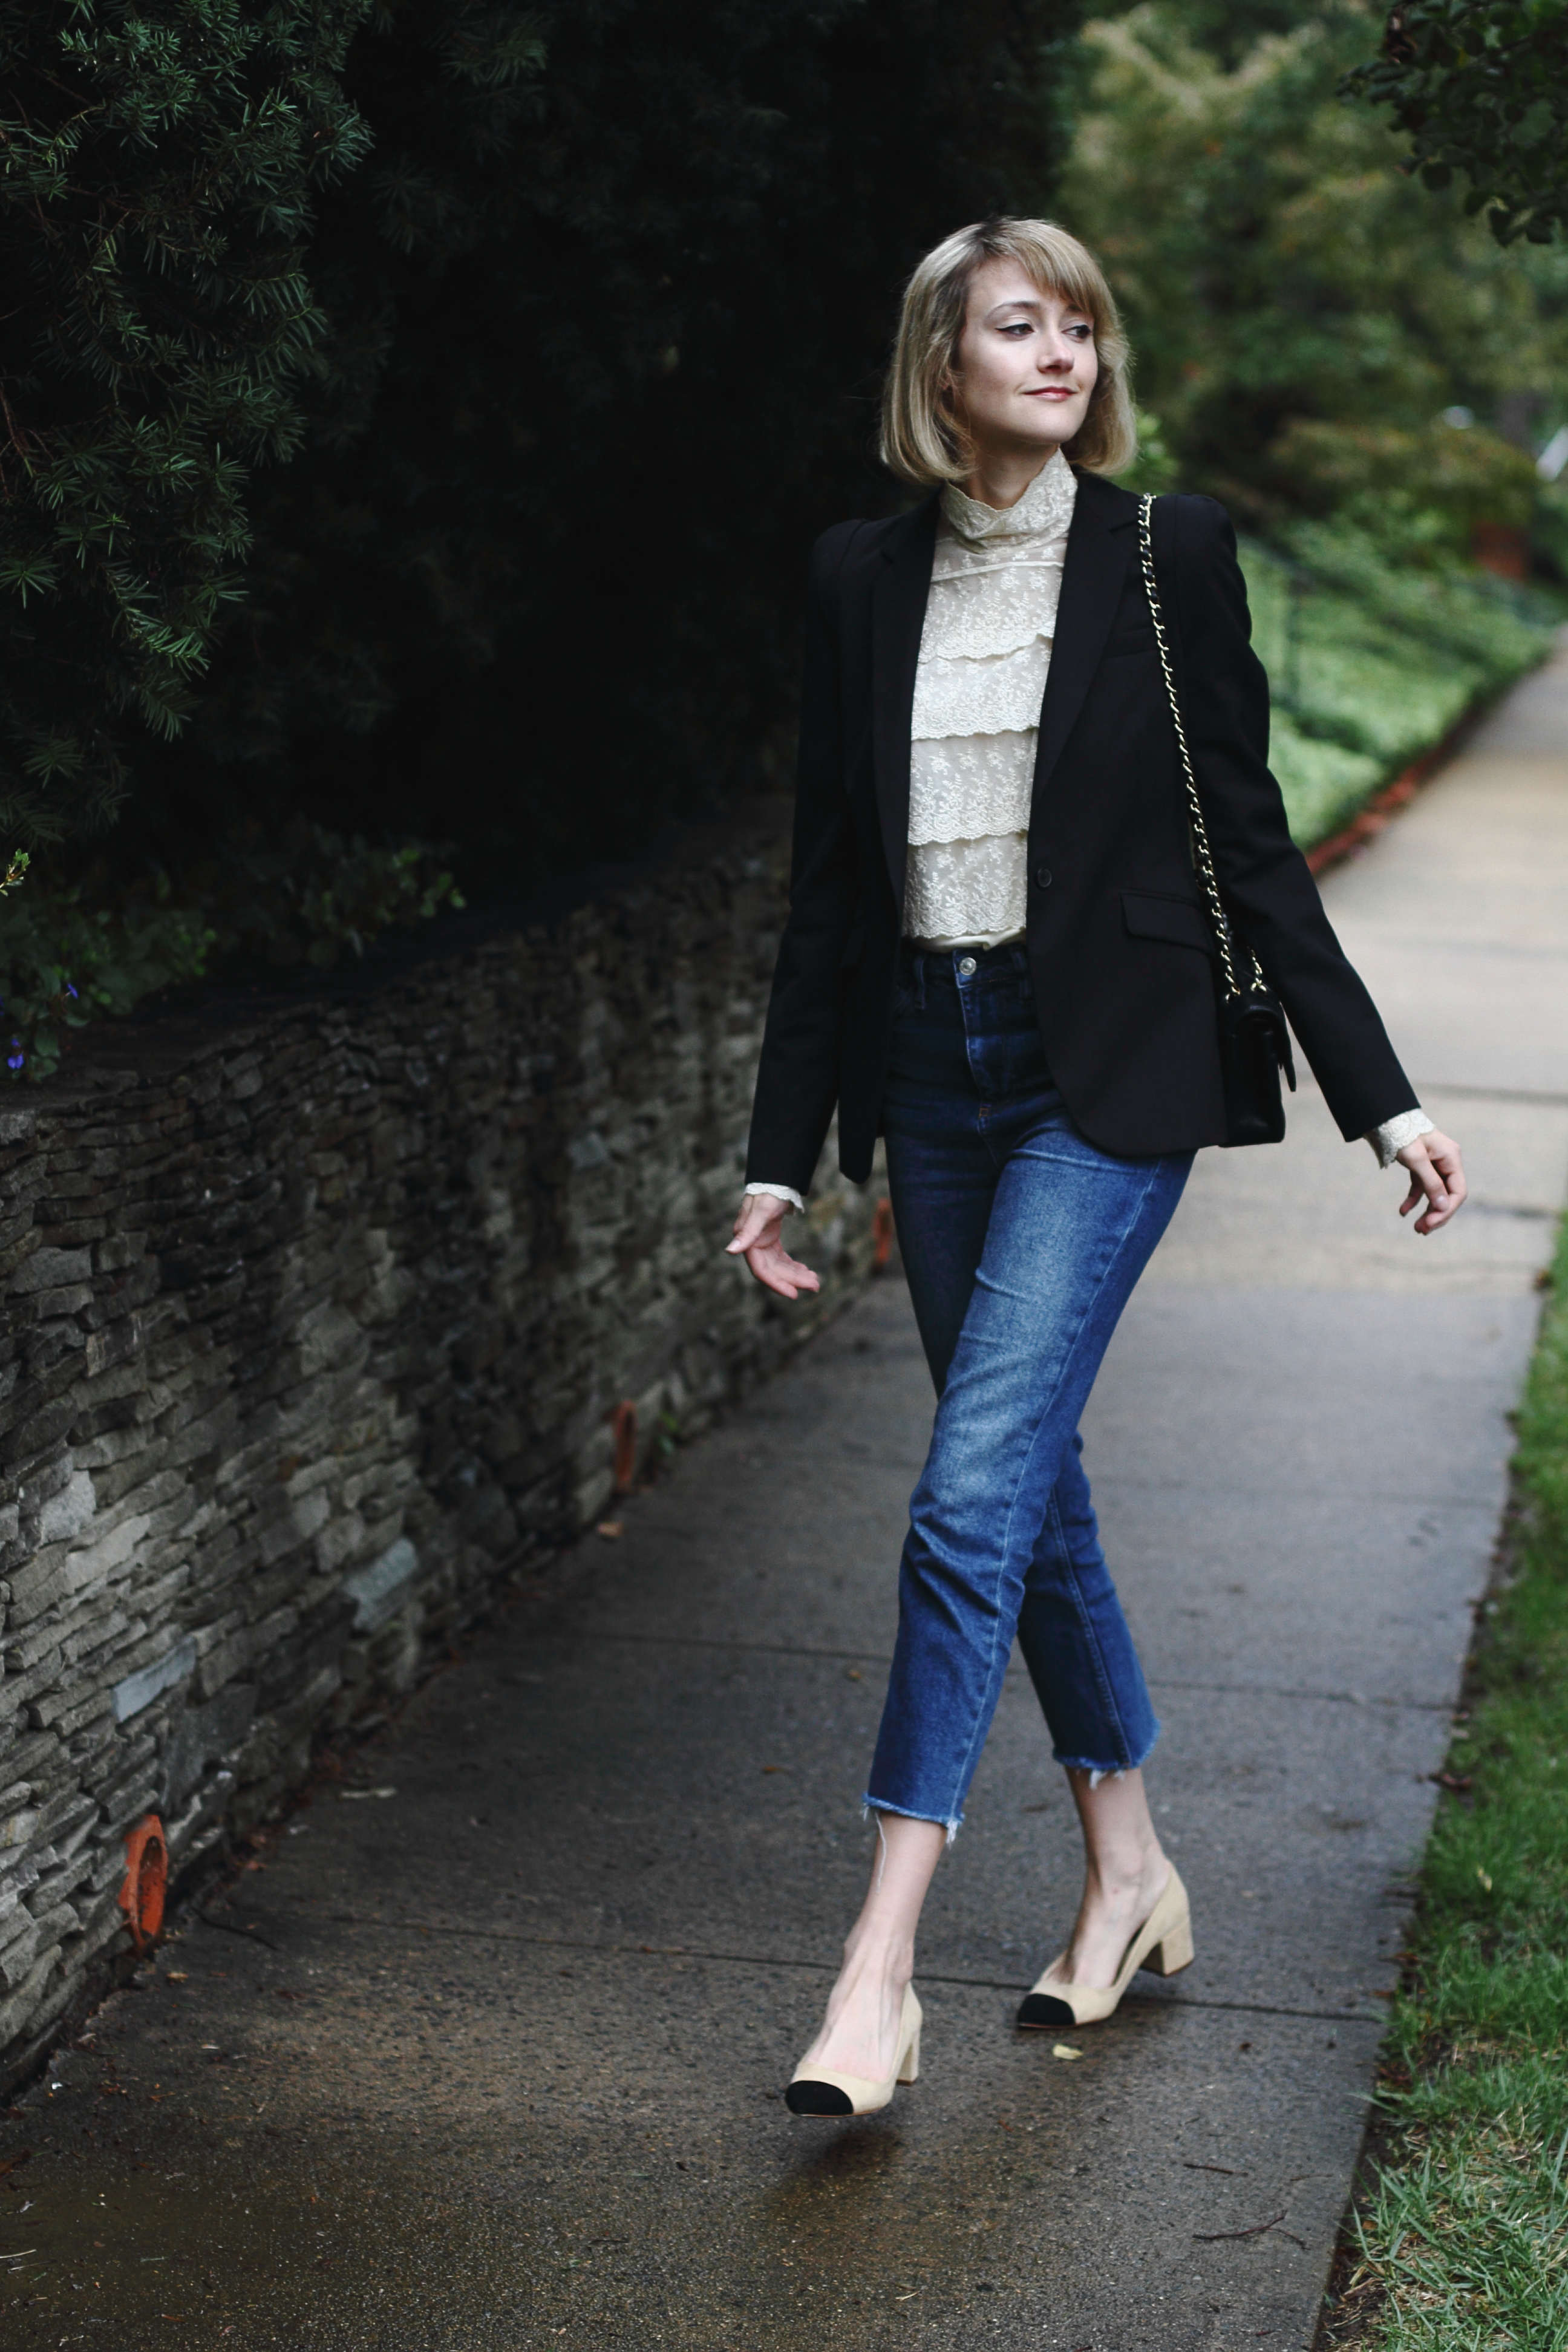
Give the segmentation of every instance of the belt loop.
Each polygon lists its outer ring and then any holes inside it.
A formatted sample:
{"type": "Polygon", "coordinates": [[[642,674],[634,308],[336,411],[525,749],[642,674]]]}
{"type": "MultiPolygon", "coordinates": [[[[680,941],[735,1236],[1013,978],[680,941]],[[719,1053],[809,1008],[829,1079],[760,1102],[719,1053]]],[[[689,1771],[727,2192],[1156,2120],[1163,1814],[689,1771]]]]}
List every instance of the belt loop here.
{"type": "Polygon", "coordinates": [[[917,1008],[923,1012],[926,1008],[925,980],[925,969],[926,960],[923,951],[917,950],[914,957],[914,975],[917,1008]]]}

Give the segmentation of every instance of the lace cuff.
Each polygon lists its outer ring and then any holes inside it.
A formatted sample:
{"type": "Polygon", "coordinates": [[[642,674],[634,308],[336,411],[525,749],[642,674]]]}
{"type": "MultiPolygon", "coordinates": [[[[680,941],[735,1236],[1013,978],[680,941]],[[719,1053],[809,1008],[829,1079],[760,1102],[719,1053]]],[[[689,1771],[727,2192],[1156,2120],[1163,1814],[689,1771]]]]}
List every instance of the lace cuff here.
{"type": "Polygon", "coordinates": [[[804,1212],[805,1203],[800,1194],[793,1188],[781,1184],[759,1182],[751,1182],[744,1187],[744,1196],[763,1194],[782,1200],[797,1211],[804,1212]]]}
{"type": "Polygon", "coordinates": [[[1365,1138],[1377,1158],[1381,1168],[1385,1169],[1394,1164],[1398,1151],[1423,1135],[1435,1131],[1435,1123],[1418,1108],[1401,1114],[1368,1131],[1365,1138]]]}

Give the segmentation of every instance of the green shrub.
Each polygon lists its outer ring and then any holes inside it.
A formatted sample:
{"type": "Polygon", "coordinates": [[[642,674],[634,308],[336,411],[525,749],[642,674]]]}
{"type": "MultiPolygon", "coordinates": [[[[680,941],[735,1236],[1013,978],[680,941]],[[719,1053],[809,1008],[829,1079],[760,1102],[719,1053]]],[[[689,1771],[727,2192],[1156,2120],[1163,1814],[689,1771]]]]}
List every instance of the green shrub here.
{"type": "Polygon", "coordinates": [[[1258,650],[1270,676],[1273,702],[1271,755],[1298,841],[1308,846],[1337,831],[1369,795],[1436,744],[1473,707],[1492,697],[1550,652],[1559,614],[1550,599],[1453,565],[1437,571],[1394,562],[1365,534],[1345,525],[1302,522],[1287,531],[1279,548],[1244,538],[1240,545],[1258,650]]]}
{"type": "MultiPolygon", "coordinates": [[[[1338,84],[1368,48],[1369,12],[1355,0],[1274,8],[1246,0],[1144,0],[1085,27],[1086,91],[1062,194],[1068,218],[1103,257],[1137,353],[1140,394],[1157,414],[1184,488],[1212,490],[1251,527],[1273,537],[1299,514],[1343,513],[1385,543],[1432,558],[1467,548],[1473,522],[1522,520],[1533,487],[1530,456],[1510,446],[1562,420],[1568,366],[1568,250],[1520,244],[1505,252],[1465,210],[1458,190],[1434,195],[1401,168],[1409,148],[1370,107],[1343,103],[1338,84]],[[1479,421],[1468,431],[1442,419],[1465,412],[1479,421]]],[[[1491,0],[1421,0],[1403,16],[1488,16],[1491,0]]],[[[1559,58],[1563,0],[1549,0],[1542,19],[1554,11],[1559,58]]]]}
{"type": "Polygon", "coordinates": [[[364,0],[0,0],[0,267],[7,285],[0,349],[0,835],[41,843],[102,827],[125,795],[121,738],[168,739],[189,715],[220,618],[242,594],[247,467],[296,448],[301,422],[291,394],[324,325],[300,266],[315,195],[365,152],[366,134],[334,79],[364,0]]]}
{"type": "Polygon", "coordinates": [[[1568,0],[1405,0],[1390,18],[1379,58],[1346,77],[1346,89],[1391,108],[1397,126],[1409,136],[1422,182],[1432,190],[1447,189],[1456,171],[1470,180],[1466,210],[1484,213],[1500,244],[1521,237],[1545,244],[1568,219],[1568,0]]]}
{"type": "Polygon", "coordinates": [[[74,1033],[104,1014],[121,1014],[164,986],[202,977],[216,954],[244,954],[274,964],[330,968],[346,950],[362,956],[370,941],[395,925],[411,925],[464,901],[450,875],[421,846],[376,847],[297,818],[273,841],[256,833],[184,877],[179,889],[160,871],[144,886],[117,888],[106,866],[71,887],[33,881],[0,899],[0,1055],[12,1076],[40,1080],[56,1071],[74,1033]],[[99,888],[113,892],[110,904],[94,903],[99,888]]]}
{"type": "Polygon", "coordinates": [[[1328,515],[1367,536],[1389,555],[1398,549],[1417,559],[1468,559],[1477,527],[1487,522],[1526,530],[1532,519],[1539,486],[1535,467],[1526,453],[1480,425],[1457,426],[1439,416],[1414,428],[1346,419],[1292,418],[1278,433],[1269,449],[1269,467],[1276,488],[1310,513],[1328,515]]]}

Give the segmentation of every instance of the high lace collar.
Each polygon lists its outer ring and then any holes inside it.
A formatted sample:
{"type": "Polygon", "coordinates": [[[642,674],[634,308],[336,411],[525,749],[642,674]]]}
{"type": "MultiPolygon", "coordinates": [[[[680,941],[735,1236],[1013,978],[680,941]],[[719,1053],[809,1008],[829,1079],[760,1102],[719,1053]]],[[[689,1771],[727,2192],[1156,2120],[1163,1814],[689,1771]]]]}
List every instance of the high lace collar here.
{"type": "Polygon", "coordinates": [[[950,531],[970,545],[1000,539],[1033,536],[1058,537],[1068,530],[1078,485],[1068,462],[1058,446],[1013,507],[1000,510],[970,497],[956,484],[944,485],[941,496],[942,511],[950,531]]]}

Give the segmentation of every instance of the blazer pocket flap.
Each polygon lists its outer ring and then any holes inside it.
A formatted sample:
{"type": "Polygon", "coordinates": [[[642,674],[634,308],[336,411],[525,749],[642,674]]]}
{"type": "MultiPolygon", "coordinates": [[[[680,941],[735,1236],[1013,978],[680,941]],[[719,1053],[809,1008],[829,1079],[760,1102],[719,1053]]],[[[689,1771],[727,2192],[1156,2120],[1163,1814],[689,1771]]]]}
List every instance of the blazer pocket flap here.
{"type": "Polygon", "coordinates": [[[1122,630],[1111,635],[1102,649],[1101,659],[1111,658],[1156,650],[1157,642],[1152,626],[1146,625],[1141,627],[1122,630]]]}
{"type": "Polygon", "coordinates": [[[1205,909],[1195,900],[1123,890],[1121,898],[1125,925],[1130,935],[1163,940],[1215,955],[1216,947],[1212,925],[1205,909]]]}

